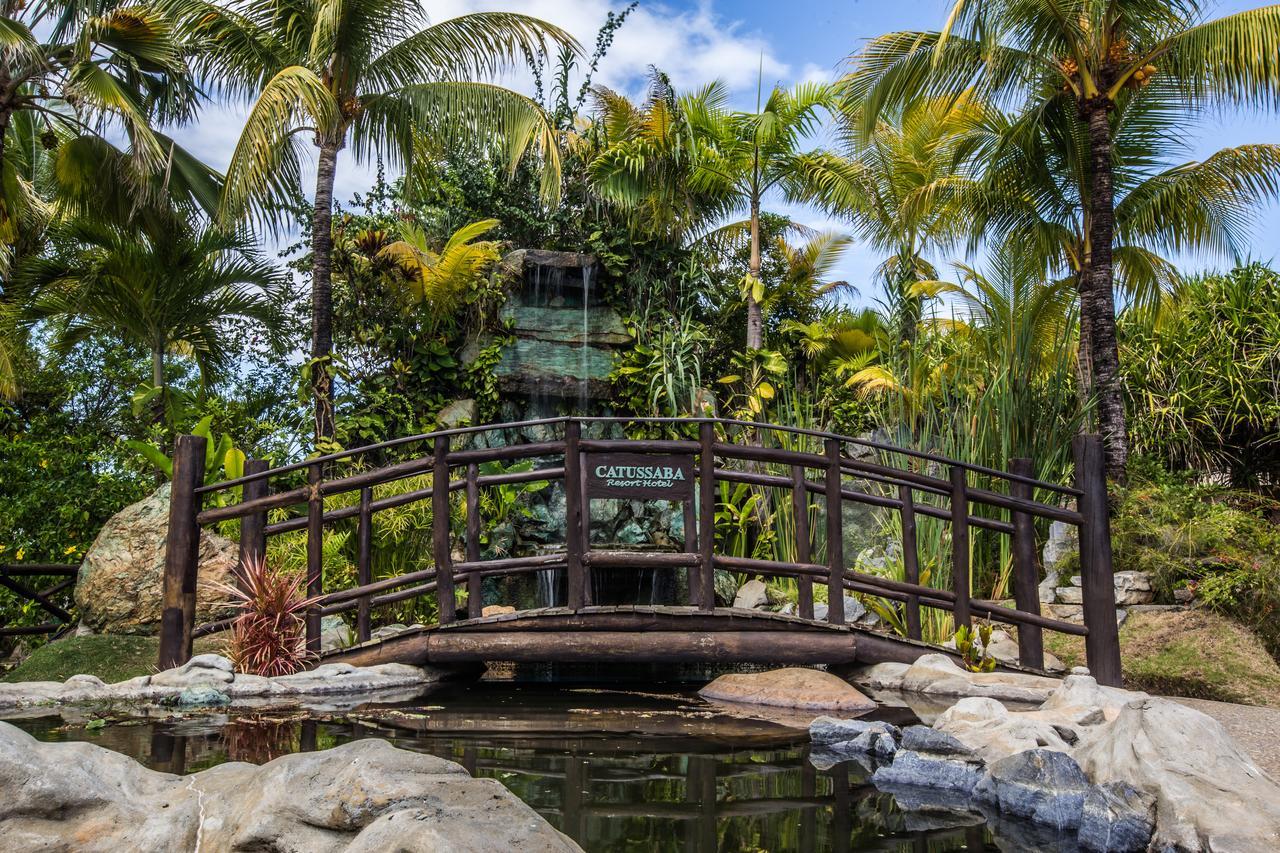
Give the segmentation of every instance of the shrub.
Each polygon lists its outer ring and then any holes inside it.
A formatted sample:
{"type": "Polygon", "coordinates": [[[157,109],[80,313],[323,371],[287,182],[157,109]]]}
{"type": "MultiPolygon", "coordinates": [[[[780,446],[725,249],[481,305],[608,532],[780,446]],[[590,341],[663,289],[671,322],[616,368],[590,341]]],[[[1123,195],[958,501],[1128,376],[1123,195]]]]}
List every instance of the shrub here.
{"type": "Polygon", "coordinates": [[[303,576],[288,573],[260,559],[241,565],[244,589],[212,582],[210,586],[230,596],[241,610],[232,627],[228,655],[239,672],[264,676],[287,675],[303,669],[313,657],[306,649],[305,610],[320,599],[304,597],[303,576]]]}

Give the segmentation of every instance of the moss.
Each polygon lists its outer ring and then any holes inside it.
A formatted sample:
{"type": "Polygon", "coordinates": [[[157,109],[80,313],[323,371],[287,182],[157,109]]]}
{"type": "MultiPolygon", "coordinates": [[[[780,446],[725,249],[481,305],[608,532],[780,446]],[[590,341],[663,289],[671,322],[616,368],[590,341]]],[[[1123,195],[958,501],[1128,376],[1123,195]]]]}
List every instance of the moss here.
{"type": "MultiPolygon", "coordinates": [[[[1131,615],[1121,628],[1120,635],[1123,672],[1127,687],[1152,693],[1274,707],[1280,707],[1280,668],[1254,634],[1236,622],[1208,611],[1195,610],[1177,613],[1139,613],[1131,615]]],[[[1046,646],[1068,666],[1084,664],[1084,646],[1082,638],[1046,633],[1046,646]]]]}
{"type": "MultiPolygon", "coordinates": [[[[39,647],[23,662],[0,679],[6,682],[31,681],[62,681],[76,674],[92,674],[109,683],[125,680],[155,672],[159,649],[158,637],[123,635],[91,635],[79,637],[70,637],[39,647]]],[[[221,640],[214,638],[206,638],[196,641],[195,652],[200,653],[221,650],[221,640]]]]}

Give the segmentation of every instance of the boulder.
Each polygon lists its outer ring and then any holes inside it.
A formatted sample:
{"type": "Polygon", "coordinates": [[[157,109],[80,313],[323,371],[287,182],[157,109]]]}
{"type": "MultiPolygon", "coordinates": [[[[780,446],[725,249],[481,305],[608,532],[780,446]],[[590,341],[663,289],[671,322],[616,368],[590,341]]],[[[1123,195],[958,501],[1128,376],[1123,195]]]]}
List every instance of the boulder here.
{"type": "Polygon", "coordinates": [[[1059,603],[1069,605],[1082,605],[1083,601],[1083,591],[1082,587],[1076,586],[1067,586],[1065,587],[1059,587],[1056,591],[1055,600],[1059,603]]]}
{"type": "Polygon", "coordinates": [[[201,654],[193,657],[184,664],[177,667],[159,672],[150,677],[149,685],[155,687],[169,687],[186,688],[196,686],[224,684],[232,682],[235,677],[233,664],[226,658],[216,654],[201,654]]]}
{"type": "Polygon", "coordinates": [[[1171,700],[1140,695],[1122,706],[1113,722],[1098,729],[1072,752],[1082,768],[1095,783],[1126,783],[1155,797],[1157,818],[1152,849],[1258,851],[1280,850],[1280,786],[1243,753],[1219,722],[1200,712],[1171,700]]]}
{"type": "Polygon", "coordinates": [[[184,777],[152,771],[120,754],[89,743],[42,743],[12,726],[0,723],[0,815],[7,849],[62,851],[133,851],[208,850],[339,851],[416,850],[483,851],[501,849],[572,851],[579,849],[494,779],[472,779],[458,764],[428,755],[399,749],[377,739],[360,740],[320,752],[287,755],[259,766],[233,761],[184,777]]]}
{"type": "Polygon", "coordinates": [[[1080,848],[1097,853],[1136,853],[1147,849],[1154,829],[1156,814],[1156,802],[1154,797],[1126,783],[1108,783],[1091,787],[1084,801],[1078,839],[1080,848]]]}
{"type": "Polygon", "coordinates": [[[442,408],[437,414],[437,421],[442,428],[449,429],[478,423],[478,407],[476,399],[466,398],[453,401],[442,408]]]}
{"type": "Polygon", "coordinates": [[[872,758],[882,761],[891,761],[896,753],[900,730],[891,724],[881,721],[845,720],[825,716],[815,719],[810,725],[809,732],[814,751],[822,757],[820,763],[829,766],[842,760],[872,758]]]}
{"type": "MultiPolygon", "coordinates": [[[[845,618],[845,624],[853,624],[863,618],[868,613],[865,607],[857,598],[845,595],[843,599],[845,618]]],[[[814,605],[814,619],[819,620],[827,620],[829,609],[827,603],[817,601],[814,605]]]]}
{"type": "Polygon", "coordinates": [[[984,763],[983,759],[955,738],[945,733],[918,724],[903,731],[902,739],[892,763],[875,770],[872,781],[877,787],[890,790],[899,787],[940,789],[968,795],[983,777],[984,763]]]}
{"type": "Polygon", "coordinates": [[[1033,749],[1005,757],[989,765],[986,775],[974,790],[974,800],[997,808],[1000,812],[1061,830],[1079,828],[1084,801],[1089,789],[1089,781],[1075,760],[1063,752],[1043,749],[1033,749]]]}
{"type": "Polygon", "coordinates": [[[732,606],[738,609],[756,609],[764,606],[768,600],[766,584],[762,580],[754,579],[746,582],[736,591],[732,606]]]}
{"type": "Polygon", "coordinates": [[[1058,726],[1050,719],[1039,716],[1035,712],[1011,713],[998,700],[982,697],[966,697],[942,713],[933,724],[936,729],[953,736],[980,755],[989,763],[1029,750],[1046,749],[1068,752],[1079,737],[1072,731],[1058,726]]]}
{"type": "Polygon", "coordinates": [[[1003,701],[1042,702],[1062,683],[1058,679],[1021,673],[996,672],[984,673],[968,672],[957,665],[952,658],[944,654],[926,654],[917,659],[904,674],[900,687],[904,691],[929,695],[964,696],[983,696],[1003,701]]]}
{"type": "Polygon", "coordinates": [[[322,618],[320,643],[322,652],[345,648],[353,644],[354,635],[343,619],[336,615],[331,615],[322,618]]]}
{"type": "MultiPolygon", "coordinates": [[[[90,547],[80,568],[75,589],[75,599],[83,625],[98,633],[155,635],[159,630],[163,592],[163,569],[169,505],[170,486],[166,483],[148,497],[123,509],[108,520],[90,547]]],[[[203,531],[200,538],[196,620],[197,624],[231,615],[225,595],[205,586],[208,581],[234,585],[234,572],[238,564],[238,545],[210,531],[203,531]]]]}
{"type": "Polygon", "coordinates": [[[698,692],[704,699],[820,711],[837,711],[855,714],[863,714],[875,710],[877,704],[851,685],[833,674],[816,669],[786,668],[758,673],[732,673],[720,676],[698,692]]]}

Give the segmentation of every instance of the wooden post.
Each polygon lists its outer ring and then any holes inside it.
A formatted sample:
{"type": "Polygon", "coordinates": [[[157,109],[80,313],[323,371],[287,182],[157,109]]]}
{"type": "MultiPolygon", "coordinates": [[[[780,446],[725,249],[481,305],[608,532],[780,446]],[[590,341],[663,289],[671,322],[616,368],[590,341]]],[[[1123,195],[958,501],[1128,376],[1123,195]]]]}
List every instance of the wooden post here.
{"type": "MultiPolygon", "coordinates": [[[[913,489],[904,483],[899,485],[899,498],[902,505],[901,510],[902,544],[904,582],[918,585],[920,576],[916,518],[915,518],[913,489]]],[[[918,595],[908,595],[905,604],[905,618],[908,637],[917,640],[922,639],[922,632],[920,610],[920,600],[918,595]]]]}
{"type": "Polygon", "coordinates": [[[194,491],[204,480],[206,438],[180,434],[175,443],[164,569],[163,604],[158,666],[161,671],[185,663],[190,657],[191,634],[194,628],[194,609],[198,562],[200,530],[196,520],[201,501],[194,491]]]}
{"type": "MultiPolygon", "coordinates": [[[[1029,513],[1016,511],[1012,515],[1013,528],[1012,547],[1015,604],[1018,610],[1039,615],[1040,611],[1038,589],[1039,579],[1034,518],[1029,513]]],[[[1018,626],[1019,661],[1022,665],[1037,669],[1044,669],[1043,639],[1042,630],[1039,626],[1025,624],[1018,626]]],[[[1025,477],[1034,477],[1034,465],[1030,458],[1013,458],[1010,463],[1010,473],[1025,477]]],[[[1034,499],[1034,493],[1030,484],[1012,479],[1009,492],[1014,497],[1030,500],[1034,499]]]]}
{"type": "Polygon", "coordinates": [[[1083,518],[1080,528],[1080,556],[1084,622],[1089,631],[1086,637],[1086,659],[1091,674],[1099,684],[1118,687],[1123,686],[1123,682],[1116,613],[1107,489],[1102,443],[1099,434],[1077,435],[1073,441],[1077,488],[1082,494],[1079,500],[1079,510],[1083,518]]]}
{"type": "Polygon", "coordinates": [[[696,570],[696,583],[689,584],[694,605],[707,612],[715,608],[714,565],[716,487],[715,478],[714,423],[704,422],[699,425],[699,512],[700,516],[698,536],[700,560],[696,570]]]}
{"type": "MultiPolygon", "coordinates": [[[[307,597],[323,595],[323,500],[320,489],[323,475],[322,464],[314,463],[308,467],[308,481],[310,492],[308,499],[307,532],[307,597]]],[[[319,655],[321,647],[321,613],[318,605],[313,605],[306,612],[306,647],[309,653],[319,655]]]]}
{"type": "Polygon", "coordinates": [[[434,458],[432,492],[433,526],[433,547],[436,576],[438,608],[438,623],[442,625],[456,621],[456,598],[454,590],[450,538],[449,466],[448,462],[449,440],[448,436],[437,436],[434,441],[434,458]]]}
{"type": "Polygon", "coordinates": [[[585,497],[581,467],[582,463],[580,446],[581,424],[576,420],[570,420],[565,427],[564,485],[566,502],[566,548],[567,606],[572,610],[580,610],[585,604],[586,572],[583,557],[585,535],[584,510],[585,497]]]}
{"type": "MultiPolygon", "coordinates": [[[[466,481],[466,561],[474,563],[480,561],[480,503],[478,479],[479,475],[478,464],[473,462],[467,466],[466,481]]],[[[468,618],[478,618],[483,614],[483,601],[482,578],[477,570],[468,572],[467,581],[468,598],[467,611],[468,618]]]]}
{"type": "Polygon", "coordinates": [[[845,623],[843,596],[844,555],[843,550],[843,498],[841,492],[841,465],[840,442],[835,439],[825,439],[825,447],[827,462],[825,474],[826,496],[828,574],[828,623],[840,625],[845,623]]]}
{"type": "MultiPolygon", "coordinates": [[[[795,561],[799,563],[811,563],[811,547],[808,508],[809,504],[805,481],[805,468],[795,464],[792,468],[792,504],[795,527],[796,546],[795,561]]],[[[802,618],[813,619],[813,589],[812,578],[806,575],[797,578],[798,613],[802,618]]]]}
{"type": "MultiPolygon", "coordinates": [[[[366,486],[361,489],[360,495],[359,514],[357,537],[357,586],[363,586],[372,582],[371,551],[372,527],[372,487],[366,486]]],[[[371,614],[370,595],[362,595],[358,601],[356,633],[358,642],[367,642],[371,635],[371,614]]]]}
{"type": "Polygon", "coordinates": [[[957,630],[962,626],[971,626],[970,597],[969,506],[966,469],[959,465],[951,465],[951,515],[953,556],[952,563],[952,581],[956,599],[953,611],[954,623],[957,630]]]}
{"type": "MultiPolygon", "coordinates": [[[[243,516],[240,520],[239,562],[237,569],[237,584],[243,592],[245,588],[243,573],[245,568],[264,559],[266,550],[266,512],[262,511],[243,516]]],[[[243,487],[241,498],[243,502],[265,497],[268,492],[269,483],[268,478],[264,477],[246,483],[243,487]]],[[[244,464],[244,475],[263,474],[269,467],[268,461],[259,459],[247,459],[244,464]]]]}

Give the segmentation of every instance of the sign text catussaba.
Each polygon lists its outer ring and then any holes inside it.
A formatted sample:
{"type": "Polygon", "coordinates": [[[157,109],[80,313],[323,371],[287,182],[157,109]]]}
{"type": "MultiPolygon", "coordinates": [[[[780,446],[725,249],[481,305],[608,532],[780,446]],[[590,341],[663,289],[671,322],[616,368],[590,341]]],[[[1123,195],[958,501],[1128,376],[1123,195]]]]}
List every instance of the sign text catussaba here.
{"type": "Polygon", "coordinates": [[[583,461],[583,469],[589,498],[615,498],[685,500],[692,498],[695,473],[693,456],[687,455],[672,455],[616,453],[612,454],[585,454],[583,461]]]}

